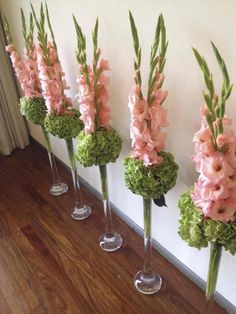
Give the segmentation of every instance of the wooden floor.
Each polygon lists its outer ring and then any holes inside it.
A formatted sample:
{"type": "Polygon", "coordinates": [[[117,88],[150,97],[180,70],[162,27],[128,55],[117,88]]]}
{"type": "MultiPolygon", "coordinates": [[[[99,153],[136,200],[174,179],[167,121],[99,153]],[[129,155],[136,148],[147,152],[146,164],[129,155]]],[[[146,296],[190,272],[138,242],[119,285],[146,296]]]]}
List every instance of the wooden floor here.
{"type": "MultiPolygon", "coordinates": [[[[142,267],[142,254],[143,240],[136,234],[124,223],[114,215],[115,224],[125,240],[122,249],[114,253],[104,253],[98,245],[98,239],[104,228],[102,205],[96,198],[87,191],[83,190],[85,200],[93,206],[93,212],[90,218],[82,222],[77,222],[70,218],[70,211],[73,201],[72,188],[66,195],[58,197],[50,196],[48,192],[50,181],[50,172],[46,153],[41,147],[33,143],[24,150],[17,150],[9,157],[0,157],[0,314],[17,313],[50,313],[54,314],[65,313],[130,313],[134,314],[143,313],[172,313],[202,313],[204,306],[204,293],[165,259],[155,251],[153,255],[153,262],[155,269],[161,273],[164,281],[163,289],[159,295],[147,296],[142,295],[136,291],[133,285],[134,274],[142,267]]],[[[59,170],[64,181],[71,185],[70,173],[59,164],[59,170]]],[[[219,313],[227,313],[219,307],[215,306],[214,314],[219,313]]]]}

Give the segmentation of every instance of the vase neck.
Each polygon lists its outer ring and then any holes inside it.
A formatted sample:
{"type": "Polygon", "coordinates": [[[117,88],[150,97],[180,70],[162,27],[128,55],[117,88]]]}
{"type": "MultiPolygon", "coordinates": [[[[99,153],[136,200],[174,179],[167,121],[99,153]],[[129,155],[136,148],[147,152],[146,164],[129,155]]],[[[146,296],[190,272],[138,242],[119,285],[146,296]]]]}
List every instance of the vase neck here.
{"type": "Polygon", "coordinates": [[[109,197],[108,188],[107,169],[106,165],[99,165],[100,176],[101,180],[102,193],[103,199],[103,203],[105,219],[105,232],[107,236],[113,236],[114,232],[113,229],[113,225],[111,211],[109,197]]]}
{"type": "Polygon", "coordinates": [[[71,171],[73,183],[74,190],[75,204],[76,207],[80,208],[84,207],[80,186],[78,178],[76,163],[75,154],[74,155],[73,139],[71,138],[65,140],[66,142],[69,158],[70,159],[71,171]]]}
{"type": "Polygon", "coordinates": [[[152,246],[151,227],[151,214],[152,214],[151,210],[152,200],[150,199],[143,199],[144,219],[144,269],[144,273],[148,274],[152,272],[151,262],[152,250],[152,246]]]}
{"type": "Polygon", "coordinates": [[[47,149],[50,166],[51,170],[52,178],[52,182],[54,186],[58,185],[62,184],[61,183],[58,172],[56,164],[56,162],[54,154],[53,155],[52,150],[49,135],[47,131],[45,130],[44,126],[41,126],[44,137],[45,143],[47,149]]]}
{"type": "Polygon", "coordinates": [[[214,293],[215,295],[217,281],[220,264],[222,252],[222,245],[221,245],[217,243],[211,243],[210,254],[209,264],[207,281],[206,288],[206,297],[207,305],[208,303],[210,308],[212,301],[213,303],[214,297],[214,293]]]}

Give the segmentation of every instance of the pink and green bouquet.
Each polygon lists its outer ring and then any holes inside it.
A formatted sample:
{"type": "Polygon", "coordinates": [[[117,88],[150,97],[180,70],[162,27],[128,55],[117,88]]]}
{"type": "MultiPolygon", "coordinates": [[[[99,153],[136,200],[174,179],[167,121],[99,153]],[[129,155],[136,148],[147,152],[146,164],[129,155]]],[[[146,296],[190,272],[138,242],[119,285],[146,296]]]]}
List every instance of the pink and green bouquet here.
{"type": "Polygon", "coordinates": [[[234,255],[236,252],[236,152],[236,137],[231,127],[231,121],[225,114],[225,104],[231,93],[232,87],[225,63],[215,45],[211,43],[223,77],[223,82],[220,96],[216,94],[213,77],[205,60],[195,48],[193,50],[198,63],[203,73],[207,91],[203,93],[205,104],[200,108],[201,124],[200,130],[196,132],[193,139],[195,152],[193,157],[199,177],[193,188],[182,195],[179,200],[179,207],[181,211],[179,231],[179,235],[191,246],[200,249],[211,244],[211,253],[206,292],[207,301],[214,295],[222,248],[234,255]]]}
{"type": "Polygon", "coordinates": [[[110,126],[111,114],[111,110],[109,106],[109,100],[108,87],[109,79],[106,74],[109,69],[109,64],[108,60],[100,59],[101,51],[98,47],[98,18],[92,33],[93,47],[93,60],[91,66],[87,64],[86,49],[86,40],[81,28],[74,16],[74,21],[77,37],[77,48],[76,55],[79,66],[79,74],[77,79],[78,87],[77,101],[81,115],[80,118],[84,124],[84,129],[79,134],[77,138],[77,151],[76,156],[82,166],[87,167],[98,165],[100,173],[105,219],[105,233],[100,236],[99,243],[101,248],[107,252],[112,252],[118,250],[122,245],[123,241],[121,235],[114,231],[112,220],[111,209],[109,199],[107,171],[106,165],[110,162],[115,162],[119,156],[121,149],[121,145],[122,141],[117,131],[110,126]]]}
{"type": "Polygon", "coordinates": [[[8,44],[5,50],[9,52],[13,67],[17,78],[19,82],[24,95],[20,100],[20,108],[21,114],[25,116],[29,120],[33,123],[39,125],[43,125],[46,114],[46,108],[44,99],[42,95],[42,91],[37,64],[36,47],[34,43],[34,26],[33,17],[30,13],[29,25],[29,29],[27,31],[26,21],[24,13],[21,8],[22,27],[25,46],[23,56],[20,55],[15,47],[11,34],[9,24],[6,18],[3,16],[4,27],[7,39],[8,44]]]}
{"type": "Polygon", "coordinates": [[[42,6],[41,4],[40,14],[40,18],[37,19],[33,6],[32,10],[38,31],[38,44],[36,48],[38,68],[39,68],[39,76],[42,88],[42,92],[48,112],[44,122],[45,129],[51,134],[64,139],[70,139],[76,137],[83,127],[83,124],[79,118],[80,116],[79,111],[73,108],[72,102],[71,98],[67,97],[65,93],[69,88],[65,79],[65,74],[62,69],[58,54],[57,47],[53,31],[51,25],[47,5],[46,8],[46,17],[42,6]],[[51,37],[51,42],[45,27],[45,19],[47,21],[51,37]]]}
{"type": "Polygon", "coordinates": [[[167,134],[162,129],[168,126],[167,115],[167,110],[163,105],[168,93],[163,87],[165,77],[163,72],[166,60],[165,56],[167,51],[168,43],[166,40],[166,31],[163,16],[159,17],[156,29],[154,41],[151,50],[147,97],[145,98],[142,89],[142,82],[140,70],[141,64],[141,50],[136,26],[133,18],[130,12],[130,19],[135,55],[134,67],[135,71],[134,83],[129,95],[129,102],[128,104],[131,114],[130,134],[132,142],[130,156],[125,159],[125,181],[127,186],[133,193],[138,194],[146,198],[152,198],[157,200],[161,200],[159,204],[163,203],[164,196],[169,190],[175,186],[177,175],[178,166],[175,162],[172,154],[164,151],[167,134]]]}
{"type": "Polygon", "coordinates": [[[131,113],[130,136],[132,141],[130,155],[125,159],[124,164],[125,169],[124,173],[126,186],[134,193],[143,196],[144,236],[144,260],[143,269],[138,272],[134,278],[134,284],[137,290],[144,294],[153,294],[159,292],[162,286],[162,279],[160,275],[152,269],[151,263],[152,241],[151,231],[152,209],[152,198],[157,206],[166,206],[165,201],[165,195],[169,190],[175,186],[176,182],[178,167],[172,154],[164,151],[167,134],[162,129],[168,126],[167,115],[167,111],[163,105],[168,93],[163,87],[165,77],[163,72],[166,60],[166,53],[168,45],[166,38],[166,30],[163,15],[159,16],[156,28],[154,40],[151,50],[147,97],[144,96],[142,85],[142,79],[140,70],[141,64],[141,49],[137,30],[134,19],[130,11],[129,14],[131,28],[135,55],[134,65],[135,73],[133,86],[129,94],[129,101],[128,105],[131,113]]]}
{"type": "Polygon", "coordinates": [[[105,165],[110,162],[115,162],[119,155],[121,150],[121,139],[117,131],[114,130],[109,124],[111,117],[111,110],[109,106],[109,98],[108,89],[109,79],[106,74],[109,69],[109,64],[108,60],[102,59],[99,61],[101,53],[97,40],[98,34],[98,18],[97,20],[92,35],[93,43],[93,57],[92,66],[87,64],[86,49],[86,40],[81,28],[74,17],[74,21],[77,35],[77,48],[76,55],[79,66],[79,74],[77,78],[78,90],[76,97],[80,113],[80,120],[83,121],[84,126],[84,130],[79,133],[77,144],[77,157],[81,165],[85,167],[89,167],[93,165],[105,165]]]}

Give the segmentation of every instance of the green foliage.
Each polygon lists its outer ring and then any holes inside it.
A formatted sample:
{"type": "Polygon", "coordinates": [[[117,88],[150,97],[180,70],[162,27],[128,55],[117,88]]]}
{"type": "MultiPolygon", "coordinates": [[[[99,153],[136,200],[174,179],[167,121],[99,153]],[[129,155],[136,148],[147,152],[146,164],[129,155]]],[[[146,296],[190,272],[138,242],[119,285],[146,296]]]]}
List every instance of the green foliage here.
{"type": "MultiPolygon", "coordinates": [[[[77,39],[77,43],[76,56],[78,63],[82,65],[84,68],[84,72],[86,79],[87,84],[90,86],[89,73],[87,64],[86,45],[86,38],[74,15],[73,14],[73,19],[76,31],[77,39]]],[[[98,26],[98,19],[96,22],[95,29],[95,33],[93,33],[93,41],[95,41],[98,39],[94,37],[97,36],[98,26]]]]}
{"type": "MultiPolygon", "coordinates": [[[[45,14],[43,5],[41,2],[40,12],[40,16],[41,17],[37,18],[33,5],[31,3],[31,8],[34,19],[38,32],[38,36],[37,36],[40,48],[42,49],[43,54],[45,61],[47,65],[50,65],[50,62],[48,52],[48,35],[45,28],[45,14]]],[[[47,5],[45,5],[46,9],[46,17],[50,32],[52,38],[52,42],[55,49],[57,50],[57,48],[53,31],[52,30],[47,5]]]]}
{"type": "Polygon", "coordinates": [[[126,185],[133,193],[138,194],[146,198],[150,198],[159,199],[161,195],[166,194],[169,190],[175,186],[177,176],[178,166],[175,162],[172,154],[165,152],[160,152],[159,155],[163,157],[163,161],[157,166],[146,167],[141,160],[134,159],[130,157],[127,157],[124,162],[125,170],[124,174],[125,176],[125,181],[126,185]]]}
{"type": "MultiPolygon", "coordinates": [[[[141,89],[142,82],[140,70],[141,62],[141,48],[139,44],[139,39],[137,30],[134,19],[131,12],[129,10],[129,16],[131,28],[132,35],[133,39],[133,43],[135,54],[134,67],[136,74],[136,79],[135,77],[136,83],[136,84],[140,86],[141,89]]],[[[141,98],[143,97],[141,92],[141,98]]]]}
{"type": "Polygon", "coordinates": [[[217,150],[218,149],[216,141],[217,136],[223,132],[223,128],[222,119],[225,113],[225,104],[231,93],[233,85],[231,85],[229,75],[224,61],[214,43],[211,43],[215,55],[221,71],[223,78],[220,101],[218,95],[215,94],[215,90],[214,86],[213,77],[205,60],[194,47],[193,50],[195,57],[203,73],[205,82],[208,92],[203,93],[206,105],[207,105],[208,111],[206,116],[207,122],[211,131],[214,148],[217,150]],[[218,124],[213,123],[218,119],[218,124]]]}
{"type": "Polygon", "coordinates": [[[85,167],[89,167],[95,165],[105,165],[110,162],[115,162],[119,155],[121,150],[121,145],[122,141],[117,131],[110,127],[108,130],[103,128],[94,132],[95,133],[87,134],[82,130],[77,138],[77,151],[76,155],[81,165],[85,167]]]}
{"type": "Polygon", "coordinates": [[[10,27],[5,15],[3,14],[2,13],[2,18],[4,30],[5,32],[8,45],[13,45],[13,39],[11,34],[10,27]]]}
{"type": "Polygon", "coordinates": [[[189,191],[180,196],[178,205],[180,209],[179,232],[180,237],[188,243],[188,245],[200,249],[208,246],[208,242],[217,243],[224,246],[225,250],[229,251],[233,256],[236,252],[236,222],[226,223],[209,219],[205,219],[200,209],[196,208],[191,198],[190,191],[189,191]]]}
{"type": "Polygon", "coordinates": [[[168,43],[166,40],[166,30],[163,15],[161,14],[158,19],[157,25],[156,28],[154,40],[153,44],[151,48],[150,63],[150,68],[148,84],[148,90],[147,99],[148,103],[152,103],[153,99],[152,98],[152,92],[153,92],[156,80],[157,74],[161,74],[163,72],[166,61],[165,57],[168,45],[168,43]],[[161,45],[159,48],[159,43],[161,43],[161,45]]]}
{"type": "Polygon", "coordinates": [[[23,115],[29,120],[33,123],[38,125],[42,125],[44,124],[44,120],[46,116],[47,112],[47,109],[45,104],[45,100],[42,98],[28,97],[30,98],[24,97],[23,96],[20,100],[20,110],[22,115],[23,115]]]}
{"type": "Polygon", "coordinates": [[[203,247],[207,247],[208,243],[204,235],[203,225],[202,222],[202,215],[201,211],[197,210],[191,199],[190,192],[187,192],[182,195],[181,196],[178,203],[178,207],[181,209],[179,224],[180,224],[178,234],[179,232],[180,237],[188,243],[188,245],[199,249],[203,247]]]}
{"type": "MultiPolygon", "coordinates": [[[[163,15],[161,14],[158,18],[154,39],[151,49],[150,62],[150,69],[148,83],[148,87],[147,100],[149,104],[153,102],[152,95],[153,91],[155,87],[155,83],[157,78],[157,74],[161,74],[163,72],[166,60],[165,58],[168,45],[168,43],[166,40],[166,30],[163,15]]],[[[129,10],[129,16],[133,41],[134,50],[135,54],[134,67],[136,74],[135,80],[137,85],[141,88],[142,82],[140,70],[141,62],[141,48],[139,42],[138,32],[135,23],[134,18],[129,10]]],[[[143,98],[142,92],[140,97],[143,98]]]]}
{"type": "Polygon", "coordinates": [[[51,134],[60,138],[67,139],[75,138],[83,128],[83,124],[81,120],[79,119],[80,115],[78,111],[74,110],[75,114],[70,114],[58,115],[51,113],[47,114],[44,122],[44,126],[47,132],[51,133],[51,134]]]}
{"type": "Polygon", "coordinates": [[[28,51],[32,50],[34,43],[34,24],[33,17],[32,13],[30,13],[29,24],[29,30],[27,31],[26,21],[24,13],[22,8],[21,7],[21,11],[22,29],[23,36],[24,38],[25,46],[27,50],[28,51]]]}

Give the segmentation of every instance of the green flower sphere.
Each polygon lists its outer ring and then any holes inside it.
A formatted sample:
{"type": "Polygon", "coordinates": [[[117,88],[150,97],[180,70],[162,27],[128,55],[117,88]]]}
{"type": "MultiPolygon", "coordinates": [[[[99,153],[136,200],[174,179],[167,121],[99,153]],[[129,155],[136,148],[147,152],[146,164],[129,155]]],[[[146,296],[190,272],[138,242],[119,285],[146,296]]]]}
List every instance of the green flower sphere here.
{"type": "Polygon", "coordinates": [[[110,127],[109,129],[102,128],[90,134],[87,134],[83,131],[80,132],[77,138],[77,151],[76,155],[81,165],[85,167],[89,167],[95,165],[105,165],[110,162],[115,162],[119,155],[121,150],[121,145],[122,141],[117,131],[110,127]]]}
{"type": "Polygon", "coordinates": [[[236,252],[236,222],[226,223],[210,219],[205,219],[202,213],[199,209],[195,207],[190,195],[190,190],[181,195],[178,205],[181,211],[179,223],[180,223],[179,231],[178,232],[181,238],[187,242],[189,246],[195,247],[199,249],[208,246],[208,242],[221,244],[229,252],[234,255],[236,252]]]}
{"type": "Polygon", "coordinates": [[[57,137],[65,139],[75,138],[83,128],[83,124],[81,120],[79,119],[80,115],[78,111],[74,110],[72,110],[76,113],[72,115],[68,114],[61,115],[57,115],[53,113],[48,113],[45,119],[44,124],[46,131],[57,137]]]}
{"type": "Polygon", "coordinates": [[[163,161],[157,166],[146,167],[141,160],[134,159],[130,157],[127,157],[124,162],[125,170],[124,174],[125,176],[125,181],[126,185],[133,193],[141,195],[145,198],[149,198],[158,199],[164,194],[166,194],[169,190],[175,186],[177,177],[178,166],[175,162],[172,154],[167,152],[160,152],[159,155],[163,157],[163,161]]]}
{"type": "Polygon", "coordinates": [[[37,125],[43,125],[47,113],[47,109],[45,104],[45,100],[43,98],[35,97],[22,97],[20,100],[20,111],[22,115],[23,115],[29,120],[33,123],[37,125]]]}

